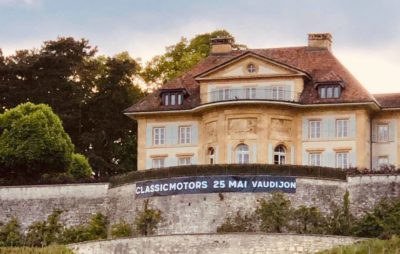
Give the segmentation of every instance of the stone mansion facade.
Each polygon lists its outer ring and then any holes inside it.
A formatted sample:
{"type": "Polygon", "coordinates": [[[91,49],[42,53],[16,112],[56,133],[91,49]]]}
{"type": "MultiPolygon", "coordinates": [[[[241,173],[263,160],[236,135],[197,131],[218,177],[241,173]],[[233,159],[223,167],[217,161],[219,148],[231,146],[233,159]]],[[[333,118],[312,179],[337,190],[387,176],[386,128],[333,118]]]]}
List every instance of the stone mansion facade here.
{"type": "Polygon", "coordinates": [[[280,48],[233,50],[231,38],[217,38],[212,40],[211,54],[192,69],[180,77],[171,80],[159,89],[125,111],[126,115],[138,121],[138,170],[192,164],[214,164],[249,163],[315,165],[342,168],[357,167],[377,170],[382,165],[391,164],[397,167],[400,163],[400,94],[370,94],[335,57],[331,51],[332,38],[330,34],[308,34],[308,46],[280,48]]]}

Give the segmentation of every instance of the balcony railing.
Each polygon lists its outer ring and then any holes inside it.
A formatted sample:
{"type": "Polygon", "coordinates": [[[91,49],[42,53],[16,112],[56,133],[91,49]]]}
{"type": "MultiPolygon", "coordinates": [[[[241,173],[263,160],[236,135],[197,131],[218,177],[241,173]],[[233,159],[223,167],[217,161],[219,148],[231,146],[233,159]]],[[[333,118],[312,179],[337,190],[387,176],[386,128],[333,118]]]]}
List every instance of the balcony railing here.
{"type": "Polygon", "coordinates": [[[282,89],[278,87],[279,88],[224,88],[206,93],[207,101],[203,103],[216,102],[223,101],[242,100],[265,100],[288,101],[292,101],[290,102],[298,101],[300,94],[296,92],[289,90],[282,89]]]}

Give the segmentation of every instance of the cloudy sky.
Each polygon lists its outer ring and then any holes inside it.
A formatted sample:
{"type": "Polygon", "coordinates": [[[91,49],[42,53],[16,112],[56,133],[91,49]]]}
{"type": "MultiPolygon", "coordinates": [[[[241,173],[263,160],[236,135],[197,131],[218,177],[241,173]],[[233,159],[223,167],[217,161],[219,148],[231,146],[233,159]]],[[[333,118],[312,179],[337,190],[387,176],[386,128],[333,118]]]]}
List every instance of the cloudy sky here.
{"type": "Polygon", "coordinates": [[[21,49],[39,47],[44,40],[54,39],[58,36],[71,36],[88,39],[92,45],[97,45],[101,54],[112,55],[122,51],[128,51],[135,58],[140,58],[145,62],[158,54],[162,54],[166,46],[176,43],[182,35],[189,38],[197,34],[224,28],[231,32],[239,43],[245,44],[252,48],[296,46],[306,44],[307,32],[331,32],[333,36],[333,52],[372,93],[400,92],[400,81],[397,75],[400,71],[400,1],[396,0],[367,1],[363,0],[237,0],[111,0],[0,0],[0,46],[5,54],[11,54],[17,49],[21,49]]]}

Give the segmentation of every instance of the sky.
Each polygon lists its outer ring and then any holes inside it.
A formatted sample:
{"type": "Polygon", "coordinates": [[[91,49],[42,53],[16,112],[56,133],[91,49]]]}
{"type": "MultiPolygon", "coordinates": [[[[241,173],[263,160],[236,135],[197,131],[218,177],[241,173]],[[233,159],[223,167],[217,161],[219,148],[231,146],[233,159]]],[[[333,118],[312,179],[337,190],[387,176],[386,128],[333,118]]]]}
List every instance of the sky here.
{"type": "Polygon", "coordinates": [[[400,92],[400,81],[398,75],[400,68],[400,0],[378,0],[374,1],[358,0],[203,0],[46,0],[0,0],[0,47],[6,55],[13,54],[15,50],[39,48],[43,41],[55,39],[59,36],[70,36],[88,39],[91,45],[98,46],[99,54],[113,55],[123,51],[128,51],[132,57],[140,59],[143,63],[164,52],[166,46],[174,44],[183,36],[189,38],[199,34],[213,31],[217,29],[225,29],[235,36],[236,42],[246,45],[250,48],[258,48],[300,46],[307,44],[307,34],[314,32],[330,32],[333,36],[333,53],[371,93],[400,92]]]}

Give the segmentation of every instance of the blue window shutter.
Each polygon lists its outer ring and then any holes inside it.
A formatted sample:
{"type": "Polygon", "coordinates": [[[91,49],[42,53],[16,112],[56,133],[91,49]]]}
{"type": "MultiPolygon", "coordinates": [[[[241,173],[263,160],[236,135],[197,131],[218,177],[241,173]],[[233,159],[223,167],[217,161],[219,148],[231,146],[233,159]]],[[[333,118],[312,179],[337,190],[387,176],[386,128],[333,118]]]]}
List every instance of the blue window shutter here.
{"type": "Polygon", "coordinates": [[[349,129],[349,134],[348,132],[349,137],[354,138],[356,137],[356,118],[354,115],[349,118],[349,127],[348,125],[349,129]]]}
{"type": "Polygon", "coordinates": [[[284,88],[284,99],[287,100],[292,100],[292,94],[291,87],[293,86],[289,85],[285,85],[284,88]]]}
{"type": "Polygon", "coordinates": [[[178,162],[177,164],[177,158],[175,157],[166,157],[165,160],[165,164],[164,166],[166,167],[177,166],[178,162]]]}
{"type": "Polygon", "coordinates": [[[374,120],[372,123],[372,131],[371,136],[372,142],[377,142],[377,134],[378,136],[377,129],[377,124],[374,120]]]}
{"type": "Polygon", "coordinates": [[[150,158],[146,158],[146,169],[148,169],[152,168],[152,159],[150,158]]]}
{"type": "Polygon", "coordinates": [[[389,126],[389,140],[390,142],[394,142],[396,138],[396,121],[397,120],[393,119],[391,121],[390,119],[389,126]]]}
{"type": "Polygon", "coordinates": [[[257,144],[253,144],[253,148],[251,149],[253,149],[252,154],[252,163],[257,163],[257,144]]]}
{"type": "Polygon", "coordinates": [[[378,156],[372,156],[372,170],[378,170],[378,156]]]}
{"type": "Polygon", "coordinates": [[[269,164],[273,164],[273,149],[272,144],[268,144],[268,162],[269,164]]]}
{"type": "Polygon", "coordinates": [[[152,134],[153,129],[152,131],[152,125],[147,125],[146,130],[146,146],[149,146],[147,147],[151,146],[153,141],[152,138],[153,132],[152,134]]]}
{"type": "Polygon", "coordinates": [[[303,140],[308,140],[309,138],[308,129],[309,125],[308,127],[309,120],[307,118],[303,118],[302,129],[303,136],[303,140]]]}
{"type": "Polygon", "coordinates": [[[227,146],[227,161],[228,165],[230,163],[232,163],[232,146],[233,145],[229,144],[227,146]]]}
{"type": "Polygon", "coordinates": [[[197,145],[198,141],[198,124],[196,123],[192,125],[192,144],[197,145]]]}
{"type": "Polygon", "coordinates": [[[336,167],[336,153],[333,151],[328,151],[324,153],[323,156],[324,161],[323,162],[323,166],[330,167],[336,167]]]}
{"type": "Polygon", "coordinates": [[[322,138],[327,139],[335,138],[336,136],[336,119],[333,117],[324,117],[322,120],[322,138]]]}
{"type": "Polygon", "coordinates": [[[350,151],[349,154],[349,166],[351,167],[355,167],[357,166],[357,162],[356,153],[355,151],[350,151]]]}
{"type": "Polygon", "coordinates": [[[178,125],[172,124],[166,126],[166,144],[169,145],[174,145],[178,144],[178,125]]]}
{"type": "Polygon", "coordinates": [[[307,151],[303,150],[302,153],[302,165],[309,165],[309,163],[308,159],[309,153],[307,151]]]}

